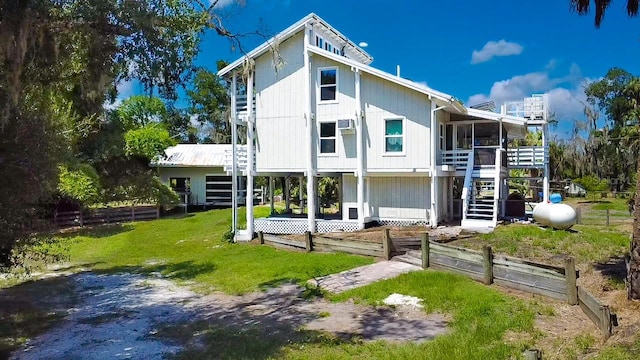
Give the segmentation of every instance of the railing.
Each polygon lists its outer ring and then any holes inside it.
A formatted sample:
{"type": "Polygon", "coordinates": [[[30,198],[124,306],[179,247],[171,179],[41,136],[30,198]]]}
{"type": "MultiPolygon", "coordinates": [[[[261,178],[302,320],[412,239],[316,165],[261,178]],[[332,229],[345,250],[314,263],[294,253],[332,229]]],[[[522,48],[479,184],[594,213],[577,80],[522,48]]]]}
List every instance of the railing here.
{"type": "Polygon", "coordinates": [[[523,147],[511,148],[507,150],[508,165],[511,167],[535,167],[544,166],[545,162],[548,158],[548,149],[542,146],[529,146],[523,147]]]}
{"type": "Polygon", "coordinates": [[[469,203],[470,189],[472,186],[472,175],[474,166],[473,161],[474,160],[472,156],[468,156],[465,175],[464,186],[463,185],[461,200],[462,198],[462,220],[466,220],[468,209],[469,203]]]}
{"type": "MultiPolygon", "coordinates": [[[[247,96],[245,95],[237,95],[236,98],[236,110],[238,114],[246,114],[247,112],[247,96]]],[[[253,106],[253,112],[255,115],[256,106],[255,97],[254,97],[252,102],[253,106]]]]}
{"type": "MultiPolygon", "coordinates": [[[[236,160],[237,170],[241,172],[247,170],[248,161],[247,152],[246,146],[242,145],[238,145],[236,149],[236,160]]],[[[230,150],[225,150],[224,159],[224,168],[225,172],[231,172],[233,169],[233,149],[228,149],[230,150]]],[[[255,164],[255,158],[254,160],[254,166],[255,164]]]]}
{"type": "Polygon", "coordinates": [[[451,165],[461,169],[467,165],[468,157],[472,150],[447,150],[442,152],[442,165],[451,165]]]}
{"type": "MultiPolygon", "coordinates": [[[[492,219],[495,225],[497,223],[498,209],[498,204],[500,197],[500,183],[501,185],[500,176],[500,171],[496,171],[494,181],[494,193],[493,210],[492,219]]],[[[503,157],[504,149],[495,149],[495,166],[498,170],[502,164],[504,156],[503,157]]]]}

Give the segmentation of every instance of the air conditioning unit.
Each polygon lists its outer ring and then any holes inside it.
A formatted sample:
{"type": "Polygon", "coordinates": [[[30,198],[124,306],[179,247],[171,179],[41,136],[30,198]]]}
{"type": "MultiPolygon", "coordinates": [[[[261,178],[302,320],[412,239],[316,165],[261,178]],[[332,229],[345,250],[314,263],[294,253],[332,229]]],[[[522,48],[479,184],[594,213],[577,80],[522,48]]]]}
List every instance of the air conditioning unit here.
{"type": "Polygon", "coordinates": [[[355,133],[355,127],[354,120],[352,119],[338,119],[337,122],[337,127],[340,131],[341,133],[346,134],[351,134],[355,133]]]}

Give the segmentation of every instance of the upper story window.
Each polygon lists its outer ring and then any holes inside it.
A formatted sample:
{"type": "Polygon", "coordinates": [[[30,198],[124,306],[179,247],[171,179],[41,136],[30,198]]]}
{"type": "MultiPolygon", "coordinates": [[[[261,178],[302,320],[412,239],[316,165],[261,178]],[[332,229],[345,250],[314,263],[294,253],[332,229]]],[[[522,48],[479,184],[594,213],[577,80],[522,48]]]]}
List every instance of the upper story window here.
{"type": "Polygon", "coordinates": [[[402,153],[404,149],[403,148],[404,138],[403,119],[385,119],[385,153],[402,153]]]}
{"type": "Polygon", "coordinates": [[[337,92],[338,70],[335,66],[331,68],[319,68],[319,95],[320,93],[319,102],[332,102],[337,101],[337,92]]]}
{"type": "Polygon", "coordinates": [[[456,145],[456,149],[461,149],[468,150],[472,148],[473,130],[473,124],[458,124],[457,127],[456,145]]]}
{"type": "Polygon", "coordinates": [[[334,154],[336,151],[336,121],[330,122],[320,122],[320,154],[334,154]]]}
{"type": "Polygon", "coordinates": [[[445,150],[445,126],[444,124],[440,124],[439,127],[439,146],[440,150],[445,150]]]}

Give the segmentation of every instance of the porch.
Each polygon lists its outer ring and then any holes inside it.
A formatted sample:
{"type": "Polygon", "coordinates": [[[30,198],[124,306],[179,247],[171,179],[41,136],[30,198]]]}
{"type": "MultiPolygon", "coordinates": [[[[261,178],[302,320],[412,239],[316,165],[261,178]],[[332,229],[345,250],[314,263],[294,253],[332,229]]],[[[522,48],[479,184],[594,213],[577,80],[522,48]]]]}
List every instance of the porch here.
{"type": "MultiPolygon", "coordinates": [[[[503,160],[503,165],[511,169],[518,168],[539,168],[543,167],[548,158],[548,148],[543,146],[525,146],[523,147],[508,148],[506,151],[506,159],[503,160]]],[[[472,152],[474,155],[474,165],[478,166],[493,166],[495,163],[495,152],[496,148],[476,148],[465,150],[443,150],[441,156],[441,164],[452,166],[457,170],[465,170],[468,162],[468,157],[472,152]]]]}

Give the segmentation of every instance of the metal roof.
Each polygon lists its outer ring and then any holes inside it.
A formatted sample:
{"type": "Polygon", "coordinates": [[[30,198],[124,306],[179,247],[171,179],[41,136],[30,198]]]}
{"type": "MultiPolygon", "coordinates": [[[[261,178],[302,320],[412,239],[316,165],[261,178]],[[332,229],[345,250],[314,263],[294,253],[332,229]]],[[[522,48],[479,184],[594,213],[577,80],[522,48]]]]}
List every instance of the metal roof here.
{"type": "Polygon", "coordinates": [[[232,150],[232,144],[179,144],[165,150],[165,155],[156,158],[151,162],[150,166],[161,167],[219,167],[224,165],[225,157],[225,152],[232,150]]]}

